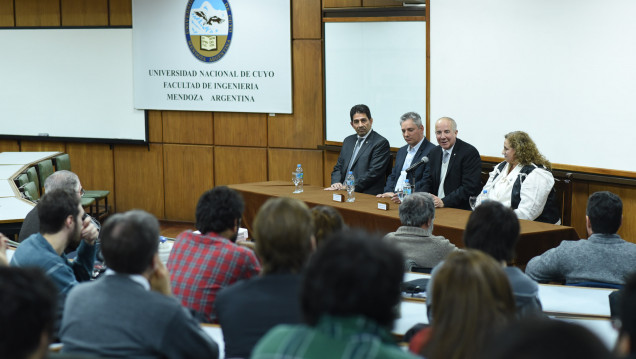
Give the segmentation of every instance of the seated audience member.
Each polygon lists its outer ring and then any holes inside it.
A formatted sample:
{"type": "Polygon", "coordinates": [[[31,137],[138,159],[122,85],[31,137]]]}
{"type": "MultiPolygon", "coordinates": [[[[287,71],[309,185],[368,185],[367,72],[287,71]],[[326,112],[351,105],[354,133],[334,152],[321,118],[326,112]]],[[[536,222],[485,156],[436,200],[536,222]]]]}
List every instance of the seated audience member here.
{"type": "Polygon", "coordinates": [[[422,123],[421,116],[415,112],[408,112],[400,117],[400,124],[403,137],[407,144],[399,149],[396,156],[395,163],[391,173],[388,177],[384,189],[384,193],[376,195],[378,197],[393,198],[397,192],[401,192],[406,178],[408,179],[414,191],[423,187],[423,176],[427,167],[426,162],[419,163],[423,157],[428,155],[435,146],[428,140],[424,134],[425,127],[422,123]]]}
{"type": "Polygon", "coordinates": [[[477,200],[486,199],[497,201],[513,209],[519,219],[533,220],[550,223],[560,223],[560,216],[555,197],[556,193],[553,189],[554,185],[554,179],[551,171],[551,164],[538,150],[534,142],[526,132],[516,131],[505,135],[502,154],[506,160],[496,166],[490,174],[487,182],[483,189],[487,191],[486,195],[482,191],[477,200]]]}
{"type": "Polygon", "coordinates": [[[484,349],[483,354],[478,357],[482,359],[508,359],[512,358],[519,359],[609,359],[613,357],[600,339],[587,329],[579,325],[558,320],[531,318],[524,318],[523,320],[515,321],[506,326],[489,340],[489,344],[484,349]]]}
{"type": "Polygon", "coordinates": [[[314,235],[317,246],[321,246],[329,236],[338,231],[343,230],[346,226],[342,217],[336,209],[330,206],[320,205],[322,206],[316,206],[311,209],[312,216],[314,221],[314,235]]]}
{"type": "Polygon", "coordinates": [[[422,330],[415,335],[410,342],[410,350],[430,359],[465,359],[474,358],[483,348],[489,338],[500,328],[506,324],[514,317],[515,307],[513,296],[508,280],[500,265],[489,256],[480,251],[468,249],[451,253],[440,267],[436,270],[432,285],[432,290],[427,297],[433,299],[432,306],[427,303],[431,326],[422,330]]]}
{"type": "Polygon", "coordinates": [[[464,232],[463,239],[466,248],[481,250],[492,257],[503,266],[504,271],[508,278],[515,298],[517,312],[519,316],[542,314],[542,307],[538,295],[539,288],[537,283],[522,272],[519,268],[506,265],[513,260],[517,241],[519,240],[520,226],[517,217],[511,209],[496,201],[489,201],[478,206],[470,216],[464,232]]]}
{"type": "Polygon", "coordinates": [[[252,250],[235,244],[244,207],[243,199],[239,193],[225,186],[220,186],[206,192],[199,199],[196,210],[196,227],[200,233],[186,231],[177,236],[166,266],[170,269],[174,295],[181,300],[183,305],[196,312],[199,319],[205,322],[216,322],[216,317],[213,305],[219,290],[239,280],[258,275],[261,269],[257,258],[252,250]]]}
{"type": "Polygon", "coordinates": [[[405,197],[399,208],[399,216],[402,225],[394,232],[388,233],[384,238],[389,241],[394,243],[402,252],[405,257],[405,270],[409,271],[413,267],[433,268],[451,252],[457,249],[449,240],[441,236],[436,236],[432,235],[433,225],[435,214],[435,208],[432,196],[427,193],[417,192],[405,197]]]}
{"type": "Polygon", "coordinates": [[[0,267],[0,358],[7,359],[38,359],[45,358],[48,351],[48,346],[53,338],[57,290],[55,286],[39,268],[20,268],[0,267]]]}
{"type": "Polygon", "coordinates": [[[326,242],[310,259],[301,284],[301,306],[305,325],[279,325],[268,332],[255,347],[251,358],[385,358],[415,358],[396,345],[390,332],[396,315],[396,309],[401,299],[400,286],[403,276],[403,258],[399,250],[392,245],[366,233],[345,230],[334,234],[333,239],[326,242]]]}
{"type": "Polygon", "coordinates": [[[299,200],[284,197],[270,199],[261,207],[253,223],[256,252],[262,264],[262,275],[241,281],[221,290],[215,302],[216,313],[223,332],[225,344],[225,355],[229,358],[248,358],[254,346],[265,333],[277,324],[294,324],[302,322],[299,299],[300,273],[312,249],[313,222],[311,214],[307,206],[299,200]]]}
{"type": "Polygon", "coordinates": [[[618,341],[616,347],[617,354],[628,359],[636,359],[636,271],[627,280],[625,285],[621,292],[619,303],[620,310],[619,315],[620,320],[618,341]]]}
{"type": "Polygon", "coordinates": [[[60,333],[63,345],[62,352],[90,354],[113,358],[217,358],[219,353],[217,344],[200,328],[199,324],[171,293],[169,274],[158,255],[159,222],[151,215],[139,209],[120,214],[115,214],[107,220],[102,230],[102,250],[108,270],[106,275],[97,280],[79,285],[70,292],[60,333]]]}
{"type": "MultiPolygon", "coordinates": [[[[75,192],[80,198],[84,191],[78,177],[75,173],[65,170],[61,170],[55,172],[48,177],[44,183],[45,193],[58,189],[65,189],[75,192]]],[[[30,236],[40,231],[40,226],[38,214],[39,205],[36,205],[26,216],[22,225],[18,238],[18,242],[21,242],[30,236]]],[[[87,215],[83,220],[82,237],[90,241],[96,240],[99,234],[100,225],[98,221],[87,215]]]]}
{"type": "MultiPolygon", "coordinates": [[[[40,232],[30,236],[17,248],[10,262],[11,266],[26,267],[40,267],[48,275],[57,286],[59,295],[58,322],[61,318],[66,295],[78,282],[90,279],[95,261],[95,245],[96,235],[92,240],[87,238],[80,239],[82,230],[86,225],[82,220],[85,213],[80,202],[80,198],[76,192],[64,189],[57,189],[44,194],[38,204],[38,214],[40,226],[40,232]],[[79,242],[76,260],[71,263],[65,255],[66,248],[71,246],[76,247],[79,242]]],[[[55,333],[57,333],[58,321],[55,333]]]]}
{"type": "Polygon", "coordinates": [[[558,247],[550,249],[541,255],[531,259],[526,268],[526,274],[538,282],[559,281],[564,281],[568,284],[586,282],[595,282],[619,284],[624,284],[625,277],[634,270],[634,263],[636,263],[636,244],[624,241],[617,233],[622,221],[622,201],[618,196],[610,192],[603,191],[592,194],[588,201],[586,213],[586,228],[589,236],[587,240],[569,241],[562,241],[558,247]]]}

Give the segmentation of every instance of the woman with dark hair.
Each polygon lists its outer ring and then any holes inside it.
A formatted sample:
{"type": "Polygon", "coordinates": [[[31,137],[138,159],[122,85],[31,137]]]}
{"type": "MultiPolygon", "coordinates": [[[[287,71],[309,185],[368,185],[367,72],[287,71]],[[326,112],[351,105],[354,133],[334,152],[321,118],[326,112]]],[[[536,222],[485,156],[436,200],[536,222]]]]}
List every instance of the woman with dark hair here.
{"type": "Polygon", "coordinates": [[[431,326],[417,333],[410,342],[410,350],[430,359],[472,359],[481,351],[488,338],[500,328],[508,323],[515,316],[515,303],[509,282],[501,267],[494,259],[480,251],[468,249],[451,253],[440,267],[436,270],[432,285],[432,293],[427,294],[432,297],[434,304],[428,308],[430,312],[431,326]]]}
{"type": "Polygon", "coordinates": [[[536,145],[527,133],[520,131],[515,131],[505,135],[502,154],[506,160],[496,166],[490,174],[487,182],[477,200],[495,200],[513,209],[519,219],[533,220],[550,223],[560,223],[560,216],[555,198],[554,180],[551,170],[551,164],[539,151],[536,145]]]}

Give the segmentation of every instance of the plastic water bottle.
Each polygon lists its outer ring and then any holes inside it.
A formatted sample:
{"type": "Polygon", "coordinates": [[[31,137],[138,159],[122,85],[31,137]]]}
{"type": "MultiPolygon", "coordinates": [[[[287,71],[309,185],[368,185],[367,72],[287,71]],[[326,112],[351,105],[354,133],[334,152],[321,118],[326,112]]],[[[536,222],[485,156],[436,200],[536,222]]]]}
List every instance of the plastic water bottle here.
{"type": "Polygon", "coordinates": [[[482,193],[476,206],[478,206],[486,201],[488,201],[488,191],[484,189],[482,193]]]}
{"type": "Polygon", "coordinates": [[[404,198],[412,193],[412,188],[408,179],[406,179],[404,181],[403,188],[403,192],[404,198]]]}
{"type": "Polygon", "coordinates": [[[349,202],[355,202],[355,179],[353,174],[352,171],[349,171],[347,177],[346,175],[345,183],[347,192],[347,196],[346,201],[349,202]]]}
{"type": "Polygon", "coordinates": [[[295,186],[295,189],[293,193],[301,193],[304,191],[303,186],[304,181],[303,176],[304,175],[303,170],[301,166],[301,164],[297,164],[297,167],[295,173],[295,178],[294,182],[295,186]]]}

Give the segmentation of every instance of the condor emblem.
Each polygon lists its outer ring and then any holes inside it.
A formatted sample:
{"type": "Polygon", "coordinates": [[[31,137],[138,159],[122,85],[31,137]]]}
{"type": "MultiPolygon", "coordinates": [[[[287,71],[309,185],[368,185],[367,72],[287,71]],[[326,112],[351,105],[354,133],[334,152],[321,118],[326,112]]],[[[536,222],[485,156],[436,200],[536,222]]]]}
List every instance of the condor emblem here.
{"type": "Polygon", "coordinates": [[[227,52],[231,43],[233,30],[233,21],[231,9],[228,0],[189,0],[186,8],[185,19],[185,33],[188,46],[192,54],[198,59],[203,62],[215,62],[220,60],[227,52]]]}

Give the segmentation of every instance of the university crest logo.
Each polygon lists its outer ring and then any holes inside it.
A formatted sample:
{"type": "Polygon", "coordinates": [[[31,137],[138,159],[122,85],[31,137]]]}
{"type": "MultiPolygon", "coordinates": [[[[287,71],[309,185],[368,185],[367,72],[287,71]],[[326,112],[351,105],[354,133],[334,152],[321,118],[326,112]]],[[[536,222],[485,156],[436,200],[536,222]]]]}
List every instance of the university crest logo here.
{"type": "Polygon", "coordinates": [[[192,54],[198,59],[203,62],[215,62],[220,60],[227,52],[231,44],[233,29],[233,21],[231,9],[228,0],[189,0],[186,8],[184,25],[187,44],[192,54]]]}

